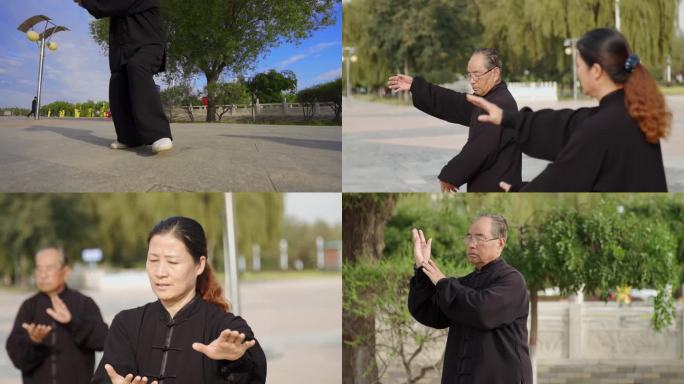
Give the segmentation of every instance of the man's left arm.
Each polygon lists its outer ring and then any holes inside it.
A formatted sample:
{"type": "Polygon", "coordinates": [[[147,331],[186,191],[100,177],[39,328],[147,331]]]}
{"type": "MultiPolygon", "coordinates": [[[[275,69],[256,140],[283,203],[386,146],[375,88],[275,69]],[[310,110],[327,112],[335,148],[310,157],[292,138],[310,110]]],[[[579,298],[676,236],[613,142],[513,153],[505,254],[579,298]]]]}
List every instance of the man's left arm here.
{"type": "Polygon", "coordinates": [[[443,278],[436,283],[437,300],[443,312],[454,322],[469,326],[487,330],[495,329],[505,324],[509,324],[528,312],[528,298],[527,289],[523,278],[517,271],[511,271],[500,277],[490,286],[480,290],[473,289],[460,284],[456,278],[443,278]]]}
{"type": "Polygon", "coordinates": [[[462,148],[458,155],[451,159],[442,169],[438,177],[442,181],[453,185],[459,187],[471,181],[474,177],[492,164],[496,158],[499,150],[500,142],[503,128],[489,123],[478,122],[471,129],[471,135],[466,143],[462,148]]]}
{"type": "Polygon", "coordinates": [[[71,320],[66,326],[69,330],[74,338],[76,344],[85,349],[101,351],[103,350],[108,331],[108,327],[102,317],[99,309],[95,302],[90,298],[86,296],[81,312],[73,315],[71,320]]]}

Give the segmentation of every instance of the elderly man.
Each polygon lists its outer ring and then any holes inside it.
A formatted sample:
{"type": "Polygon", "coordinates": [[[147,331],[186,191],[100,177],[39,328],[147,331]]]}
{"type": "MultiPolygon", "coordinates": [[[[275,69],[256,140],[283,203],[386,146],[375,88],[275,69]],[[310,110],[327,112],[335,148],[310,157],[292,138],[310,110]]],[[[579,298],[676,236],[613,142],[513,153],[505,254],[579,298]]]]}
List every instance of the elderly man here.
{"type": "Polygon", "coordinates": [[[446,278],[431,258],[431,239],[426,242],[422,231],[413,229],[413,236],[415,263],[415,276],[411,279],[408,306],[413,317],[422,324],[435,328],[449,328],[441,384],[507,384],[532,383],[532,370],[528,349],[527,323],[529,299],[523,276],[500,257],[507,240],[507,224],[504,218],[498,215],[482,215],[474,221],[464,239],[467,246],[467,258],[475,268],[474,272],[459,278],[446,278]]]}
{"type": "MultiPolygon", "coordinates": [[[[486,112],[470,104],[466,99],[466,94],[443,88],[428,82],[420,77],[414,78],[401,74],[389,78],[388,85],[393,91],[411,91],[414,106],[424,112],[441,119],[469,127],[468,140],[459,153],[444,166],[439,175],[441,192],[457,191],[460,186],[467,183],[468,192],[494,192],[501,191],[499,184],[502,180],[510,184],[521,183],[521,152],[516,145],[513,133],[496,125],[479,121],[478,117],[486,112]]],[[[482,97],[505,110],[518,110],[517,105],[501,78],[501,64],[496,50],[487,48],[476,50],[469,60],[467,77],[475,95],[482,97]]]]}
{"type": "Polygon", "coordinates": [[[90,382],[94,370],[95,352],[103,350],[108,327],[103,320],[98,307],[91,298],[67,287],[65,282],[70,272],[65,255],[57,247],[47,247],[39,251],[36,255],[35,277],[39,292],[23,302],[16,317],[13,328],[7,340],[6,347],[9,356],[15,366],[22,371],[23,384],[85,384],[90,382]]]}

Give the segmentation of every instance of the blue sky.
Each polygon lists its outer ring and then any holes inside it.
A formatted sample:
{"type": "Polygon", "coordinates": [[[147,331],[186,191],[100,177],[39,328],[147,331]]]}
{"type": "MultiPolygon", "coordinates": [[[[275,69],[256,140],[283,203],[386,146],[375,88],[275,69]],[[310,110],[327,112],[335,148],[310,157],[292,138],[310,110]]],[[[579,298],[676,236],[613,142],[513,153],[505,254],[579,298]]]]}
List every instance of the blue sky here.
{"type": "MultiPolygon", "coordinates": [[[[55,34],[53,40],[59,45],[56,52],[46,51],[42,100],[44,104],[59,100],[73,102],[108,99],[109,68],[107,59],[89,35],[88,24],[93,18],[71,0],[0,0],[0,107],[28,107],[36,91],[38,67],[38,47],[16,29],[19,24],[32,15],[43,14],[51,17],[56,24],[68,27],[72,30],[55,34]]],[[[246,76],[272,69],[280,71],[287,69],[294,71],[297,76],[299,89],[335,79],[341,75],[342,6],[338,4],[335,9],[336,17],[335,25],[316,31],[311,38],[292,44],[283,42],[260,59],[253,71],[245,72],[246,76]]],[[[207,84],[201,75],[193,81],[196,88],[201,89],[207,84]]]]}

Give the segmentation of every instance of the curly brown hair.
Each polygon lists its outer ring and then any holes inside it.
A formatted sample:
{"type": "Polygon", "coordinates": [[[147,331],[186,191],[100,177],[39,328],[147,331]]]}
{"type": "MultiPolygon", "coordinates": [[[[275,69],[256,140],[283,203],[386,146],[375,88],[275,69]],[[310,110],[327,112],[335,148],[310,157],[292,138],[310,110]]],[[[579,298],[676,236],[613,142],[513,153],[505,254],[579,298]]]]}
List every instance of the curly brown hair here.
{"type": "Polygon", "coordinates": [[[585,33],[577,43],[577,48],[583,61],[589,66],[598,63],[611,79],[617,84],[622,84],[624,88],[626,108],[631,118],[635,120],[649,143],[657,143],[660,139],[668,136],[671,130],[672,114],[668,108],[664,97],[658,88],[657,84],[644,65],[638,64],[633,69],[627,68],[626,63],[632,54],[627,41],[623,35],[613,29],[605,28],[598,28],[585,33]]]}
{"type": "Polygon", "coordinates": [[[647,142],[652,143],[658,143],[660,139],[668,136],[671,130],[672,116],[671,112],[667,107],[665,99],[658,87],[656,82],[643,65],[639,64],[630,75],[624,85],[625,97],[625,102],[630,116],[637,121],[640,128],[644,134],[647,142]]]}

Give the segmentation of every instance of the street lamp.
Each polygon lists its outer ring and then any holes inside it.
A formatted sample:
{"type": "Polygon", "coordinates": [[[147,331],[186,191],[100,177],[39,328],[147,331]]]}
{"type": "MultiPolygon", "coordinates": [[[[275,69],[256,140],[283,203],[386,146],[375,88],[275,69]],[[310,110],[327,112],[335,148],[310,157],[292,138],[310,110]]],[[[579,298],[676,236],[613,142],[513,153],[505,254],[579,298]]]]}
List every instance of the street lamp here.
{"type": "MultiPolygon", "coordinates": [[[[52,35],[61,31],[68,31],[68,28],[54,24],[49,17],[42,15],[35,15],[25,20],[17,29],[25,34],[30,41],[37,42],[40,52],[37,92],[36,96],[37,100],[36,112],[33,119],[38,120],[40,115],[42,84],[46,42],[49,50],[54,51],[57,49],[57,43],[52,41],[51,40],[52,35]],[[32,29],[36,25],[43,22],[43,32],[40,34],[32,29]]],[[[38,29],[40,30],[40,25],[38,29]]]]}
{"type": "Polygon", "coordinates": [[[352,88],[350,78],[350,69],[351,63],[355,63],[358,59],[355,53],[357,49],[354,47],[343,47],[343,61],[346,62],[346,81],[347,97],[350,101],[352,97],[352,88]],[[346,52],[346,57],[344,56],[346,52]]]}
{"type": "Polygon", "coordinates": [[[565,39],[564,44],[565,48],[564,51],[566,55],[572,55],[572,59],[573,77],[573,100],[577,100],[577,88],[578,90],[577,82],[576,55],[576,51],[577,53],[576,47],[577,39],[565,39]]]}

